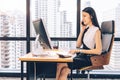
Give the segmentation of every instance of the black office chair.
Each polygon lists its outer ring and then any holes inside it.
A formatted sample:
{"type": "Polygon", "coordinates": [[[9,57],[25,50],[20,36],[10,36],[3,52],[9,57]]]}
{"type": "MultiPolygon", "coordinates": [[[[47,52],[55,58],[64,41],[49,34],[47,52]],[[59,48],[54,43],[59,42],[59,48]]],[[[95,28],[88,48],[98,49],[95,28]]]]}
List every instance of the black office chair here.
{"type": "Polygon", "coordinates": [[[81,69],[79,69],[83,74],[86,70],[88,72],[87,76],[88,78],[89,79],[90,79],[90,75],[89,72],[92,70],[94,70],[99,69],[97,70],[102,69],[104,69],[103,65],[104,67],[104,65],[108,65],[110,61],[110,57],[112,52],[113,43],[114,41],[114,37],[115,27],[113,19],[112,21],[107,21],[103,22],[101,26],[102,38],[102,51],[101,55],[92,56],[90,59],[91,59],[92,65],[92,66],[85,67],[81,69]]]}

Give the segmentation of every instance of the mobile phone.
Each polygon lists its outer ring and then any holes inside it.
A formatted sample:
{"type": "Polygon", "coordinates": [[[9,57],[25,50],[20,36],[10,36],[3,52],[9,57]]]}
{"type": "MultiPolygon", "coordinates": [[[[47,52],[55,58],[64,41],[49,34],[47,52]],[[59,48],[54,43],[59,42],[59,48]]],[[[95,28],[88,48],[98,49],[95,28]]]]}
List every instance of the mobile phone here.
{"type": "Polygon", "coordinates": [[[82,25],[85,26],[86,26],[83,21],[82,20],[82,25]]]}

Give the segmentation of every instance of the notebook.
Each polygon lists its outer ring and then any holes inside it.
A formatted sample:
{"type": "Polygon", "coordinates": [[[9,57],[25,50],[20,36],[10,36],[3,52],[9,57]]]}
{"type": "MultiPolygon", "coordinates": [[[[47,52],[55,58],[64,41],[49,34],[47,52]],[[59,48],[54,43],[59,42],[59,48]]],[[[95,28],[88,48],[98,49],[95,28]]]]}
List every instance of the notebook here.
{"type": "Polygon", "coordinates": [[[55,54],[58,54],[60,58],[66,58],[73,57],[73,54],[68,53],[70,52],[64,51],[60,51],[55,54]]]}

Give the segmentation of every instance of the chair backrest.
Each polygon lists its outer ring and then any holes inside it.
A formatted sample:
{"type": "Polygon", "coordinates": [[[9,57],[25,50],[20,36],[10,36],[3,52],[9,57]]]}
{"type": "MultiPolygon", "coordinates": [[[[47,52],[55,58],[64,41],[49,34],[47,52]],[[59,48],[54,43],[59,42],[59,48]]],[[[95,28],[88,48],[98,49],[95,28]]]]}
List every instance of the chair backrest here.
{"type": "Polygon", "coordinates": [[[110,51],[112,45],[112,41],[114,36],[115,28],[114,30],[115,25],[114,27],[114,21],[106,21],[104,22],[103,22],[101,26],[102,38],[102,54],[104,54],[110,51]]]}

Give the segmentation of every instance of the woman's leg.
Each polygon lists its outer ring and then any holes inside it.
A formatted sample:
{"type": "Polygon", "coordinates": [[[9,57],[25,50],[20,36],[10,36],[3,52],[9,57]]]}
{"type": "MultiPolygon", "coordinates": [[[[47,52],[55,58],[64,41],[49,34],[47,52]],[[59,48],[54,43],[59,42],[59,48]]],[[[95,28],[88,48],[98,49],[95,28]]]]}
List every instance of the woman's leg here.
{"type": "Polygon", "coordinates": [[[67,80],[67,77],[70,72],[70,69],[68,67],[64,67],[64,69],[63,67],[59,77],[59,80],[67,80]]]}
{"type": "Polygon", "coordinates": [[[61,74],[62,69],[65,67],[67,67],[67,63],[57,63],[57,67],[56,76],[56,80],[59,80],[59,78],[61,74]]]}

